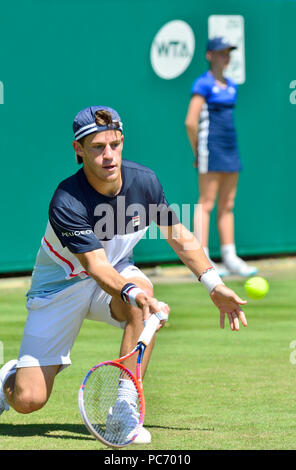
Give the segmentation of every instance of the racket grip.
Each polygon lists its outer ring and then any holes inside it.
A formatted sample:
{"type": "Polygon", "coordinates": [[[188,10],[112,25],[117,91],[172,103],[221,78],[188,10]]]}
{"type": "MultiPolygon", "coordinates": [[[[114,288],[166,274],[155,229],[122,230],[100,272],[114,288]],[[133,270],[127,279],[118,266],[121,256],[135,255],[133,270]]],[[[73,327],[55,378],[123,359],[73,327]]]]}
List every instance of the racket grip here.
{"type": "Polygon", "coordinates": [[[138,343],[142,343],[146,346],[148,346],[153,336],[156,331],[159,324],[161,320],[167,320],[168,316],[163,312],[157,312],[159,313],[152,314],[146,322],[145,326],[139,338],[138,343]]]}

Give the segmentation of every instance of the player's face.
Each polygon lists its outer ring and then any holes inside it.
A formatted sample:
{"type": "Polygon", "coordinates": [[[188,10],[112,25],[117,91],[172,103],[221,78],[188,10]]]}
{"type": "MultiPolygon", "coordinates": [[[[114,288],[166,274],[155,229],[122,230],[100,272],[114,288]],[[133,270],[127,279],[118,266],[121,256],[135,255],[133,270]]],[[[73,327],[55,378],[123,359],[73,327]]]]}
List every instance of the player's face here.
{"type": "Polygon", "coordinates": [[[231,50],[228,48],[223,50],[217,51],[212,51],[208,52],[208,60],[214,65],[222,70],[227,67],[230,61],[230,54],[231,50]]]}
{"type": "Polygon", "coordinates": [[[104,182],[108,183],[116,182],[121,176],[122,151],[123,145],[123,136],[120,131],[114,130],[109,130],[91,134],[84,140],[81,155],[83,159],[84,169],[93,176],[104,182]]]}

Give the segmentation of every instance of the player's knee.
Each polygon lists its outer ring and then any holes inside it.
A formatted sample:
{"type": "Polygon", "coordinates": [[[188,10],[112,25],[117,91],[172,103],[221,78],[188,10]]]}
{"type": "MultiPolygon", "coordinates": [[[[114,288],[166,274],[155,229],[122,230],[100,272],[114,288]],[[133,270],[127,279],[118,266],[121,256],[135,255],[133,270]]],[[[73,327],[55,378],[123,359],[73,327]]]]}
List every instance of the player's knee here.
{"type": "Polygon", "coordinates": [[[47,399],[43,394],[38,392],[31,389],[22,389],[15,393],[14,392],[13,404],[13,408],[18,412],[24,414],[29,414],[39,410],[47,403],[47,399]]]}
{"type": "Polygon", "coordinates": [[[222,213],[232,212],[234,208],[234,201],[233,199],[229,199],[229,200],[224,201],[219,204],[218,207],[218,214],[224,214],[222,213]]]}
{"type": "Polygon", "coordinates": [[[211,213],[214,208],[215,204],[215,200],[213,199],[209,199],[205,198],[207,199],[200,199],[198,203],[201,207],[203,212],[211,213]]]}

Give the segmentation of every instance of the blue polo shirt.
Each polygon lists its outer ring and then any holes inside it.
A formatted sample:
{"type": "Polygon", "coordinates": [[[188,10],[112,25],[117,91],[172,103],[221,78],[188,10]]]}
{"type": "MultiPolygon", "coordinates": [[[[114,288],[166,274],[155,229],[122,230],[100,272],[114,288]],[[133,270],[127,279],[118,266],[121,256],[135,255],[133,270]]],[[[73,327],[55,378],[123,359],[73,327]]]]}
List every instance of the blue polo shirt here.
{"type": "Polygon", "coordinates": [[[239,171],[241,166],[237,144],[237,135],[234,120],[234,110],[237,98],[237,84],[232,80],[226,77],[226,86],[224,87],[217,83],[211,72],[207,71],[195,80],[192,86],[191,95],[199,94],[204,97],[205,101],[200,117],[198,142],[199,140],[198,157],[198,165],[205,174],[208,171],[239,171]]]}

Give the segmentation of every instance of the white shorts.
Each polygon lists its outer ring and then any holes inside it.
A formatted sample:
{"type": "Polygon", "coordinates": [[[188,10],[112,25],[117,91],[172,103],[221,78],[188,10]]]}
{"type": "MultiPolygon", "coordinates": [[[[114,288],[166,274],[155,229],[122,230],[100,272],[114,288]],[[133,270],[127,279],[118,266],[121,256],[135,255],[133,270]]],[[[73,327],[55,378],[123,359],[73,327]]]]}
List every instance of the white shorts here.
{"type": "MultiPolygon", "coordinates": [[[[55,365],[62,364],[61,370],[71,364],[70,352],[81,327],[84,318],[105,323],[124,329],[125,322],[120,323],[112,318],[109,306],[112,296],[102,290],[92,278],[88,278],[69,287],[57,293],[52,294],[46,297],[39,297],[29,298],[27,302],[28,315],[24,330],[17,367],[19,368],[26,367],[55,365]]],[[[124,278],[139,277],[145,279],[152,285],[147,276],[133,264],[120,265],[119,272],[124,278]]]]}

